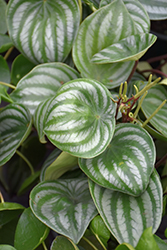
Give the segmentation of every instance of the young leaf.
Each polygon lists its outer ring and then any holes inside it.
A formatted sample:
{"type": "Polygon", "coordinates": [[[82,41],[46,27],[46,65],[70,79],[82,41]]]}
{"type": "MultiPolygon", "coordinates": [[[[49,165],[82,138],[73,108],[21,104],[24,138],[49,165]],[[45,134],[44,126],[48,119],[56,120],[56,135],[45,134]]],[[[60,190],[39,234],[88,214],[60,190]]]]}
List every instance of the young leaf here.
{"type": "Polygon", "coordinates": [[[34,112],[38,105],[42,102],[51,97],[56,95],[57,90],[62,86],[62,84],[71,80],[79,77],[79,75],[77,71],[65,64],[61,63],[49,63],[45,64],[42,64],[35,67],[34,69],[21,79],[17,85],[16,89],[12,92],[11,96],[14,101],[18,103],[20,103],[26,106],[30,110],[31,114],[34,114],[34,112]]]}
{"type": "Polygon", "coordinates": [[[4,0],[0,0],[0,18],[1,16],[0,21],[0,33],[5,34],[7,32],[6,19],[6,14],[5,16],[6,11],[6,7],[7,5],[5,1],[4,0]]]}
{"type": "Polygon", "coordinates": [[[18,250],[25,250],[36,249],[36,247],[42,243],[47,237],[49,232],[49,229],[35,217],[30,208],[26,208],[28,209],[25,209],[20,218],[18,222],[15,234],[14,247],[18,250]]]}
{"type": "Polygon", "coordinates": [[[94,63],[98,64],[113,63],[117,62],[134,60],[135,61],[139,60],[153,44],[156,41],[157,37],[151,34],[145,33],[138,35],[140,34],[133,35],[123,39],[116,43],[114,43],[106,48],[95,54],[93,56],[91,60],[94,63]]]}
{"type": "Polygon", "coordinates": [[[57,232],[72,239],[74,243],[78,243],[85,231],[87,227],[92,219],[97,213],[96,209],[92,200],[90,194],[88,186],[87,179],[70,179],[66,180],[59,180],[47,182],[46,181],[39,184],[31,191],[30,198],[30,206],[35,216],[52,229],[57,232]]]}
{"type": "Polygon", "coordinates": [[[78,158],[71,155],[65,152],[62,152],[52,164],[46,169],[45,174],[45,180],[55,180],[57,179],[66,172],[76,166],[77,166],[78,162],[78,158]]]}
{"type": "Polygon", "coordinates": [[[10,104],[0,111],[0,166],[3,165],[15,154],[16,150],[20,145],[27,137],[29,134],[31,130],[32,122],[31,117],[28,110],[22,105],[16,104],[10,104]]]}
{"type": "Polygon", "coordinates": [[[150,228],[145,229],[139,240],[139,241],[136,247],[136,250],[146,249],[149,250],[160,250],[156,242],[152,233],[152,227],[148,227],[150,228]]]}
{"type": "MultiPolygon", "coordinates": [[[[167,100],[167,92],[165,88],[161,85],[156,85],[149,90],[147,95],[144,100],[142,104],[142,110],[144,114],[147,118],[151,116],[153,113],[166,98],[167,100]]],[[[158,112],[150,121],[151,125],[159,131],[163,136],[167,137],[167,128],[166,130],[167,118],[166,113],[167,107],[167,103],[165,103],[165,104],[158,112]]]]}
{"type": "Polygon", "coordinates": [[[14,0],[10,0],[7,9],[7,16],[8,30],[12,41],[21,53],[31,61],[36,64],[47,62],[64,61],[68,55],[70,51],[78,29],[80,21],[80,14],[78,4],[76,0],[55,0],[43,1],[33,0],[35,1],[28,0],[24,1],[20,0],[16,1],[14,0]]]}
{"type": "Polygon", "coordinates": [[[45,134],[52,143],[63,151],[65,151],[72,155],[82,157],[91,158],[103,152],[111,140],[115,129],[115,111],[116,107],[114,102],[110,98],[110,93],[100,82],[89,79],[77,79],[64,84],[58,92],[56,97],[50,105],[47,111],[47,116],[44,129],[45,134]]]}
{"type": "Polygon", "coordinates": [[[57,236],[55,240],[52,243],[50,250],[79,250],[79,248],[73,243],[73,244],[65,237],[61,236],[57,236]],[[75,245],[75,247],[73,246],[75,245]]]}
{"type": "Polygon", "coordinates": [[[118,241],[120,244],[125,242],[130,244],[135,248],[142,234],[146,228],[151,227],[153,228],[153,234],[157,230],[161,221],[162,209],[162,189],[158,174],[154,171],[150,178],[150,182],[146,190],[141,196],[137,197],[130,196],[126,194],[101,187],[89,180],[89,185],[92,197],[99,212],[105,223],[108,228],[118,241]]]}
{"type": "Polygon", "coordinates": [[[138,2],[134,0],[129,2],[126,6],[122,0],[117,0],[98,10],[84,20],[80,26],[74,45],[73,50],[73,58],[77,68],[81,73],[82,77],[86,77],[96,79],[103,83],[103,84],[109,88],[113,88],[119,85],[127,79],[135,63],[131,61],[127,62],[120,62],[112,64],[110,63],[97,65],[91,61],[92,57],[97,53],[113,44],[118,43],[119,41],[132,35],[149,32],[149,19],[147,14],[142,5],[138,2]]]}
{"type": "Polygon", "coordinates": [[[95,158],[87,159],[79,158],[79,165],[83,172],[91,179],[98,184],[104,187],[115,190],[132,195],[137,196],[141,194],[146,188],[149,182],[150,176],[153,172],[156,154],[155,151],[155,147],[152,139],[148,133],[144,129],[139,126],[133,124],[123,123],[117,125],[115,131],[113,138],[106,150],[101,154],[95,158]]]}

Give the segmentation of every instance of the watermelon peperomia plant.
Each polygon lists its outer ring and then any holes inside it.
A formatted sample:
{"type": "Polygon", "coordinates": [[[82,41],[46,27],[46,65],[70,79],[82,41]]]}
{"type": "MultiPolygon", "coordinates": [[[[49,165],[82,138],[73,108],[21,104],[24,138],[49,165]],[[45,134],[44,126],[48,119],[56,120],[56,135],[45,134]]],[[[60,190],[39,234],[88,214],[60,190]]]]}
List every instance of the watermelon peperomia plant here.
{"type": "MultiPolygon", "coordinates": [[[[154,74],[148,75],[142,71],[139,60],[156,41],[157,37],[150,32],[150,20],[167,19],[167,2],[160,0],[152,1],[144,0],[9,0],[7,4],[4,0],[0,0],[0,102],[2,101],[0,111],[0,179],[2,190],[0,194],[0,250],[30,250],[34,249],[69,250],[167,250],[167,244],[155,234],[166,211],[167,195],[167,166],[166,162],[167,138],[167,76],[159,64],[157,70],[150,69],[154,74]],[[10,195],[29,197],[29,207],[25,208],[23,202],[13,202],[5,198],[6,191],[10,195]],[[18,55],[9,60],[15,46],[18,55]]],[[[162,67],[167,62],[162,61],[162,67]]]]}

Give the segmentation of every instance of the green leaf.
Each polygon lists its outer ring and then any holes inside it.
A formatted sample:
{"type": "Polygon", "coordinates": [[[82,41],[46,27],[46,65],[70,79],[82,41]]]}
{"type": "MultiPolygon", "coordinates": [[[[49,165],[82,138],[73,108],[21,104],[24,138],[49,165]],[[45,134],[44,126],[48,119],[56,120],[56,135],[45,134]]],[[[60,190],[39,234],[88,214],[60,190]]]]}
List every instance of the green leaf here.
{"type": "Polygon", "coordinates": [[[15,104],[9,104],[9,105],[4,108],[4,109],[0,111],[0,166],[5,164],[15,153],[17,149],[20,145],[27,137],[29,134],[31,130],[32,122],[31,117],[28,111],[23,105],[15,104]]]}
{"type": "Polygon", "coordinates": [[[45,172],[48,167],[53,163],[60,154],[62,151],[56,148],[50,153],[50,154],[46,160],[44,162],[42,166],[40,177],[40,180],[41,182],[45,180],[45,172]]]}
{"type": "MultiPolygon", "coordinates": [[[[0,34],[0,53],[2,53],[9,49],[13,45],[8,35],[0,34]]],[[[1,25],[0,27],[1,29],[1,25]]]]}
{"type": "Polygon", "coordinates": [[[0,250],[17,250],[15,248],[9,245],[0,245],[0,250]]]}
{"type": "Polygon", "coordinates": [[[99,64],[112,63],[124,61],[128,61],[132,60],[136,61],[140,59],[153,44],[156,41],[157,37],[151,34],[145,33],[138,35],[140,34],[130,36],[121,40],[118,42],[113,44],[102,50],[94,55],[93,56],[91,60],[94,63],[99,64]]]}
{"type": "Polygon", "coordinates": [[[154,238],[160,250],[167,250],[167,243],[166,243],[160,238],[156,235],[154,235],[154,238]]]}
{"type": "Polygon", "coordinates": [[[0,244],[5,244],[12,245],[13,247],[14,243],[14,238],[15,232],[19,217],[15,217],[14,219],[10,221],[6,224],[1,227],[0,228],[0,244]]]}
{"type": "Polygon", "coordinates": [[[11,75],[11,79],[13,84],[16,85],[20,79],[30,72],[34,67],[36,65],[31,62],[21,54],[17,56],[14,60],[12,64],[11,75]]]}
{"type": "Polygon", "coordinates": [[[35,217],[30,208],[26,208],[28,209],[25,209],[20,218],[17,225],[15,235],[14,243],[14,247],[18,250],[27,250],[34,249],[44,241],[48,235],[49,231],[49,229],[35,217]]]}
{"type": "MultiPolygon", "coordinates": [[[[147,95],[144,100],[142,104],[142,110],[144,114],[147,118],[151,116],[153,113],[166,98],[167,100],[167,92],[165,88],[161,85],[156,85],[149,90],[147,95]]],[[[150,121],[151,125],[159,131],[163,136],[167,137],[167,128],[166,130],[167,118],[166,113],[167,107],[167,103],[165,103],[165,104],[158,112],[150,121]]]]}
{"type": "Polygon", "coordinates": [[[71,80],[79,77],[79,74],[73,69],[67,65],[66,64],[58,63],[48,63],[46,64],[39,65],[34,68],[34,69],[21,79],[17,85],[16,89],[12,92],[11,96],[14,101],[22,104],[26,106],[30,110],[31,114],[34,114],[34,112],[38,105],[42,102],[53,96],[55,96],[57,91],[62,85],[62,84],[71,80]]]}
{"type": "Polygon", "coordinates": [[[90,229],[96,237],[99,242],[106,247],[107,247],[107,243],[110,238],[110,232],[104,223],[101,217],[101,215],[100,217],[99,215],[95,217],[91,222],[89,227],[90,229]]]}
{"type": "Polygon", "coordinates": [[[110,98],[110,92],[99,82],[89,79],[77,79],[64,84],[58,92],[56,97],[47,109],[47,116],[45,124],[44,131],[49,140],[57,147],[75,156],[90,158],[95,156],[101,153],[105,150],[112,138],[115,126],[115,120],[114,116],[116,107],[114,102],[110,98]]]}
{"type": "Polygon", "coordinates": [[[7,17],[8,29],[11,40],[21,53],[31,61],[36,64],[47,62],[64,61],[68,55],[72,47],[73,42],[77,33],[80,21],[80,15],[79,8],[78,4],[76,0],[51,0],[45,1],[31,0],[21,1],[23,0],[14,1],[16,0],[11,0],[8,5],[7,10],[7,17]]]}
{"type": "Polygon", "coordinates": [[[93,56],[98,53],[102,50],[112,45],[117,43],[121,40],[133,35],[143,33],[148,33],[150,25],[148,16],[145,10],[141,4],[137,1],[133,0],[129,1],[127,5],[124,4],[122,0],[117,0],[108,5],[101,8],[92,14],[84,20],[81,24],[74,44],[73,51],[73,56],[74,62],[76,66],[81,73],[82,77],[84,77],[96,79],[101,82],[107,87],[111,89],[118,86],[127,79],[133,67],[134,61],[113,63],[101,64],[96,64],[91,61],[93,56]]]}
{"type": "Polygon", "coordinates": [[[146,228],[151,227],[153,228],[153,233],[155,233],[158,228],[161,221],[162,209],[162,189],[158,174],[154,171],[150,178],[150,182],[145,192],[141,196],[137,197],[130,196],[126,194],[101,187],[89,180],[89,185],[92,197],[97,208],[106,225],[111,232],[120,244],[125,242],[132,245],[135,248],[142,234],[146,228]]]}
{"type": "Polygon", "coordinates": [[[83,0],[83,2],[84,2],[90,6],[92,8],[93,7],[97,9],[99,8],[99,6],[100,0],[83,0]]]}
{"type": "Polygon", "coordinates": [[[44,223],[52,229],[57,232],[72,239],[75,244],[79,242],[93,217],[98,213],[91,198],[88,186],[87,179],[77,179],[59,180],[47,182],[46,181],[39,184],[31,191],[30,198],[30,206],[34,214],[44,223]]]}
{"type": "Polygon", "coordinates": [[[0,80],[1,82],[10,83],[10,74],[9,67],[5,59],[0,55],[0,80]]]}
{"type": "Polygon", "coordinates": [[[50,166],[46,169],[45,174],[45,180],[55,180],[57,179],[66,172],[76,166],[77,166],[78,160],[78,158],[71,155],[65,152],[62,152],[50,166]]]}
{"type": "Polygon", "coordinates": [[[156,242],[152,233],[152,227],[148,227],[150,228],[145,229],[142,235],[139,240],[138,245],[137,243],[136,250],[146,249],[149,250],[155,249],[153,250],[160,250],[156,242]]]}
{"type": "Polygon", "coordinates": [[[127,243],[124,243],[120,245],[114,250],[135,250],[132,246],[127,243]]]}
{"type": "Polygon", "coordinates": [[[140,126],[128,123],[124,124],[117,124],[113,138],[106,150],[103,153],[96,157],[91,159],[87,159],[79,158],[79,165],[84,173],[91,179],[95,182],[101,186],[135,196],[140,195],[146,188],[149,182],[150,176],[153,172],[156,155],[155,148],[153,141],[149,134],[142,128],[140,126]]]}
{"type": "Polygon", "coordinates": [[[6,17],[5,15],[6,11],[6,7],[7,5],[5,1],[4,0],[0,0],[0,18],[1,16],[0,21],[0,33],[5,34],[7,32],[6,17]]]}
{"type": "Polygon", "coordinates": [[[9,97],[11,96],[7,93],[7,89],[2,85],[0,85],[0,104],[1,102],[1,97],[2,99],[2,100],[6,102],[13,103],[13,100],[9,97]]]}
{"type": "Polygon", "coordinates": [[[144,7],[148,13],[149,16],[151,20],[158,20],[167,19],[167,2],[163,0],[152,0],[150,3],[150,0],[139,0],[140,2],[144,7]]]}
{"type": "Polygon", "coordinates": [[[55,240],[52,243],[50,250],[79,250],[79,249],[73,242],[73,244],[66,238],[62,236],[57,236],[55,240]]]}
{"type": "Polygon", "coordinates": [[[18,195],[20,195],[27,191],[29,189],[34,186],[34,185],[37,181],[39,179],[40,171],[37,171],[36,173],[32,175],[25,179],[25,180],[22,184],[18,192],[18,195]]]}

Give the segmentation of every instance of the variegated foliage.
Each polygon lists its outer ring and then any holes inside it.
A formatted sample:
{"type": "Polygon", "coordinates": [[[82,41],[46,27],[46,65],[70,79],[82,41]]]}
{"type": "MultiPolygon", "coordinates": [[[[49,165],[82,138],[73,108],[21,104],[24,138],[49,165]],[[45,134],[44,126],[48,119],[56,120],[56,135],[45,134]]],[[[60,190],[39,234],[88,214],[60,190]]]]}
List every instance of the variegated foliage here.
{"type": "MultiPolygon", "coordinates": [[[[106,52],[111,61],[103,62],[100,65],[96,64],[93,58],[96,54],[113,45],[119,43],[123,39],[125,39],[133,35],[145,33],[149,33],[150,23],[149,18],[144,8],[138,1],[132,0],[126,1],[129,3],[125,4],[122,0],[118,0],[111,3],[106,6],[102,7],[95,12],[84,20],[80,26],[74,45],[73,50],[73,58],[76,65],[82,76],[97,79],[109,88],[113,88],[119,85],[127,79],[131,71],[134,64],[135,56],[130,62],[123,62],[111,63],[113,54],[106,52]]],[[[142,42],[144,50],[148,47],[148,43],[142,42]]],[[[125,56],[124,59],[129,58],[129,54],[132,56],[133,53],[129,51],[130,53],[125,56]]],[[[144,51],[140,47],[136,54],[140,54],[141,50],[144,51]]],[[[122,51],[126,50],[124,45],[122,51]]],[[[103,58],[104,55],[100,56],[103,58]]]]}
{"type": "Polygon", "coordinates": [[[126,194],[101,187],[89,180],[89,185],[92,197],[98,210],[106,225],[113,235],[115,236],[119,243],[127,242],[128,243],[135,247],[137,244],[144,230],[149,227],[153,227],[153,233],[155,233],[159,226],[161,220],[162,210],[162,189],[158,174],[154,171],[151,176],[149,185],[145,191],[141,196],[137,197],[130,196],[126,194]]]}
{"type": "Polygon", "coordinates": [[[0,166],[4,165],[11,157],[15,154],[16,150],[20,145],[27,137],[31,131],[32,122],[31,117],[29,112],[23,105],[15,104],[11,104],[6,107],[0,111],[0,166]]]}
{"type": "Polygon", "coordinates": [[[85,231],[90,222],[97,213],[97,211],[93,202],[90,195],[87,179],[70,179],[66,180],[61,180],[46,182],[42,182],[35,187],[32,191],[30,195],[30,206],[35,216],[45,224],[51,228],[55,231],[63,235],[68,237],[74,241],[74,243],[78,243],[85,231]]]}
{"type": "Polygon", "coordinates": [[[132,195],[137,196],[141,195],[146,188],[149,182],[150,176],[153,170],[155,161],[155,147],[152,139],[148,133],[143,129],[139,126],[131,124],[117,124],[114,135],[112,140],[107,148],[103,153],[96,157],[91,159],[79,159],[79,164],[81,168],[93,181],[102,186],[110,189],[115,190],[132,195]]]}
{"type": "Polygon", "coordinates": [[[90,79],[76,79],[65,84],[58,90],[57,94],[48,107],[47,112],[47,117],[45,117],[44,128],[44,132],[50,141],[56,146],[62,150],[67,152],[75,156],[90,158],[102,153],[106,148],[111,140],[115,129],[115,111],[116,107],[114,102],[110,99],[111,93],[100,83],[90,79]]]}
{"type": "Polygon", "coordinates": [[[78,4],[76,0],[49,0],[45,1],[41,0],[25,0],[10,0],[8,5],[7,12],[7,21],[9,34],[12,41],[21,53],[31,61],[36,64],[47,62],[64,61],[68,55],[70,51],[78,29],[80,20],[80,14],[78,4]]]}
{"type": "Polygon", "coordinates": [[[75,70],[67,65],[62,63],[45,63],[47,64],[42,64],[37,66],[19,81],[16,87],[16,89],[12,92],[11,97],[15,102],[24,104],[25,106],[29,108],[31,114],[34,114],[34,112],[38,105],[42,102],[51,97],[56,95],[57,90],[66,82],[79,77],[79,73],[75,70]]]}

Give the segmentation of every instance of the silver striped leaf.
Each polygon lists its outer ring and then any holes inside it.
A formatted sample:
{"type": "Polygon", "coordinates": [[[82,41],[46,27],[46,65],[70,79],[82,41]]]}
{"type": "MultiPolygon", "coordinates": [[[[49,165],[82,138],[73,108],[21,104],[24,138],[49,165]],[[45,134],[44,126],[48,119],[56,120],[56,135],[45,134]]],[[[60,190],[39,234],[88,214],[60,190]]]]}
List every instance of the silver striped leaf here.
{"type": "Polygon", "coordinates": [[[109,46],[118,42],[123,39],[135,34],[142,33],[148,33],[150,25],[148,16],[146,12],[141,4],[133,0],[133,4],[134,12],[139,12],[136,17],[133,13],[133,16],[124,3],[122,0],[117,0],[108,5],[101,8],[92,14],[84,20],[80,26],[73,48],[73,56],[74,62],[76,66],[81,73],[82,77],[86,77],[96,79],[103,83],[107,88],[113,88],[120,85],[120,82],[124,82],[128,77],[133,67],[134,63],[133,61],[125,62],[111,63],[98,65],[92,62],[91,60],[94,55],[109,46]],[[141,26],[139,23],[141,20],[141,26]]]}
{"type": "Polygon", "coordinates": [[[97,212],[89,191],[87,179],[70,179],[66,180],[59,180],[47,182],[42,182],[35,187],[31,192],[30,197],[30,206],[33,212],[37,218],[49,227],[55,231],[73,240],[73,242],[77,244],[83,235],[89,224],[92,219],[96,216],[97,212]]]}
{"type": "Polygon", "coordinates": [[[149,227],[152,227],[154,234],[159,226],[161,221],[162,211],[162,189],[160,179],[155,169],[151,176],[149,184],[146,190],[141,196],[137,197],[130,196],[126,194],[101,187],[90,180],[89,183],[90,191],[95,204],[99,212],[105,223],[108,228],[118,241],[120,244],[125,242],[130,244],[135,248],[144,230],[149,227]]]}
{"type": "Polygon", "coordinates": [[[158,20],[167,19],[167,1],[165,0],[139,0],[140,2],[144,7],[148,13],[149,16],[151,20],[158,20]]]}
{"type": "Polygon", "coordinates": [[[0,111],[0,166],[4,165],[11,157],[15,154],[16,150],[27,137],[31,131],[32,121],[29,111],[22,105],[18,104],[10,104],[0,111]]]}
{"type": "Polygon", "coordinates": [[[140,126],[128,123],[124,124],[117,124],[113,138],[106,150],[103,153],[96,157],[91,159],[79,159],[79,165],[83,172],[91,179],[98,184],[104,187],[114,190],[129,194],[135,196],[139,196],[146,188],[149,182],[150,176],[153,172],[156,154],[155,151],[155,147],[152,139],[150,135],[142,128],[140,126]]]}
{"type": "Polygon", "coordinates": [[[37,66],[19,81],[17,85],[15,90],[12,92],[11,97],[15,102],[20,103],[21,103],[26,106],[30,110],[31,114],[34,114],[34,112],[38,105],[42,102],[51,97],[56,95],[57,90],[66,82],[79,77],[79,73],[75,70],[67,65],[62,63],[58,63],[54,62],[56,63],[50,63],[42,64],[37,66]]]}
{"type": "MultiPolygon", "coordinates": [[[[167,100],[167,92],[165,88],[161,85],[156,85],[149,90],[147,95],[144,100],[142,104],[142,110],[144,114],[147,118],[151,116],[153,113],[166,98],[167,100]]],[[[150,121],[150,124],[162,134],[163,136],[167,137],[167,126],[166,128],[167,120],[167,115],[166,117],[167,111],[167,103],[165,103],[165,104],[158,112],[150,121]]]]}
{"type": "Polygon", "coordinates": [[[157,38],[155,35],[146,33],[142,33],[144,34],[139,34],[130,36],[121,40],[117,43],[115,43],[102,50],[94,55],[93,56],[91,60],[92,62],[97,64],[110,63],[128,61],[132,60],[136,61],[140,59],[146,52],[155,42],[157,38]]]}
{"type": "Polygon", "coordinates": [[[48,62],[63,61],[65,60],[69,53],[77,33],[80,21],[80,15],[79,8],[78,4],[76,0],[49,0],[45,1],[41,0],[10,0],[7,9],[7,21],[9,34],[11,39],[13,43],[21,53],[31,61],[36,64],[48,62]]]}
{"type": "Polygon", "coordinates": [[[71,81],[63,85],[59,90],[56,97],[47,109],[47,117],[45,123],[44,132],[50,141],[57,147],[75,156],[87,158],[95,157],[104,151],[112,139],[115,127],[115,117],[116,104],[110,99],[111,95],[107,88],[97,81],[83,78],[71,81]]]}

